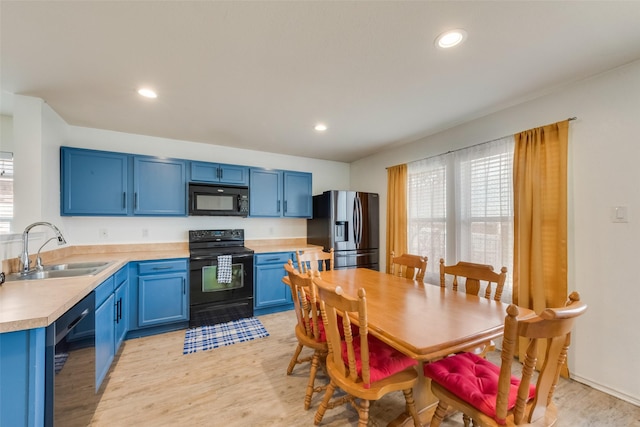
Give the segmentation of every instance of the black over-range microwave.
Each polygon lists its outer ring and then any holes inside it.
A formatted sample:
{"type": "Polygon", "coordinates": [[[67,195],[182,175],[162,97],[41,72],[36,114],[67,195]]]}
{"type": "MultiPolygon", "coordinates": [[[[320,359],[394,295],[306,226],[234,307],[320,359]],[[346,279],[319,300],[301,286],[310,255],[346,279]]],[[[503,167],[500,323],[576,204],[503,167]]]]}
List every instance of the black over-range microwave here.
{"type": "Polygon", "coordinates": [[[249,212],[249,208],[248,187],[237,187],[217,185],[199,184],[190,183],[189,186],[189,215],[214,216],[247,216],[249,212]]]}

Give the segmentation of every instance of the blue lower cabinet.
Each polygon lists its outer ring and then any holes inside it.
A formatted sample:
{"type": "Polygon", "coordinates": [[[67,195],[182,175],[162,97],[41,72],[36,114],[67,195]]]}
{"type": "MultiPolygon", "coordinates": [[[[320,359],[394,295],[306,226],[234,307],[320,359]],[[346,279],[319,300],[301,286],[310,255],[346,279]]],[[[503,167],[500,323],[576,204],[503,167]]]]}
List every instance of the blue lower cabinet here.
{"type": "Polygon", "coordinates": [[[125,266],[98,286],[95,290],[96,299],[95,308],[95,337],[96,391],[100,388],[122,343],[128,331],[127,312],[126,308],[128,304],[128,268],[125,266]]]}
{"type": "Polygon", "coordinates": [[[254,276],[255,280],[254,299],[254,314],[259,315],[289,310],[293,308],[293,302],[290,290],[288,286],[281,281],[286,273],[284,266],[295,255],[291,252],[279,252],[275,253],[256,254],[254,260],[254,276]]]}
{"type": "Polygon", "coordinates": [[[114,302],[115,298],[112,292],[100,305],[96,307],[95,316],[96,329],[95,342],[96,385],[96,390],[99,389],[110,368],[115,356],[115,342],[114,311],[114,302]]]}
{"type": "Polygon", "coordinates": [[[45,357],[46,337],[45,328],[33,329],[0,334],[0,426],[15,426],[38,427],[44,425],[45,402],[45,357]]]}
{"type": "Polygon", "coordinates": [[[115,319],[115,353],[117,353],[123,342],[127,334],[129,321],[128,320],[129,289],[128,270],[126,267],[116,274],[116,290],[114,291],[115,319]]]}
{"type": "Polygon", "coordinates": [[[173,259],[171,260],[163,260],[139,262],[137,272],[137,303],[136,324],[137,328],[146,328],[160,325],[175,324],[188,321],[189,317],[188,306],[189,299],[188,290],[188,259],[173,259]]]}

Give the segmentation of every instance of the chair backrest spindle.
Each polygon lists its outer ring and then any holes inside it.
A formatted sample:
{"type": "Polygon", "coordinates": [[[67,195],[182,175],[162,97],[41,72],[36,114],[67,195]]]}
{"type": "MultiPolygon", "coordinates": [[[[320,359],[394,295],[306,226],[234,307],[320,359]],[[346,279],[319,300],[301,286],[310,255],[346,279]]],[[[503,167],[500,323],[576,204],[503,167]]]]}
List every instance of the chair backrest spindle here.
{"type": "Polygon", "coordinates": [[[395,256],[395,252],[391,252],[390,257],[390,271],[393,275],[423,282],[426,271],[428,259],[426,256],[422,256],[410,254],[403,254],[399,256],[395,256]]]}
{"type": "Polygon", "coordinates": [[[495,284],[495,290],[493,299],[497,301],[501,300],[507,273],[507,267],[501,267],[500,273],[495,273],[492,265],[474,263],[461,261],[454,265],[449,266],[445,266],[444,259],[440,259],[440,284],[442,288],[446,287],[446,275],[448,274],[453,276],[452,286],[454,291],[458,291],[459,284],[458,277],[465,278],[465,293],[478,296],[481,289],[481,282],[486,282],[484,297],[490,300],[493,289],[493,284],[495,284]]]}
{"type": "Polygon", "coordinates": [[[302,273],[306,273],[318,271],[334,270],[334,252],[332,247],[328,252],[323,251],[320,249],[308,249],[295,251],[299,270],[302,273]]]}

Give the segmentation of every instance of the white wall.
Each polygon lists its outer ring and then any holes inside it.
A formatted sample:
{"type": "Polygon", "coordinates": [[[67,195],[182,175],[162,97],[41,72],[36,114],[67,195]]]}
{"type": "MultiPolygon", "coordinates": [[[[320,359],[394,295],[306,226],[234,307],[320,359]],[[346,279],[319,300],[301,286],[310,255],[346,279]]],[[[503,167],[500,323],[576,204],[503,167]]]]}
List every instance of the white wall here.
{"type": "Polygon", "coordinates": [[[13,152],[13,117],[5,115],[0,115],[0,151],[13,152]]]}
{"type": "MultiPolygon", "coordinates": [[[[306,238],[306,219],[278,219],[218,217],[157,218],[151,217],[60,217],[59,212],[60,194],[59,149],[61,145],[111,151],[160,156],[309,172],[313,173],[313,193],[317,194],[329,189],[348,187],[350,164],[218,146],[199,143],[72,126],[68,125],[41,99],[23,96],[14,96],[14,117],[16,180],[15,202],[16,208],[14,233],[21,233],[25,226],[36,221],[50,221],[59,227],[70,245],[167,242],[188,241],[188,229],[221,228],[245,228],[245,239],[306,238]],[[100,238],[100,229],[107,230],[108,238],[100,238]],[[143,237],[143,228],[147,234],[143,237]]],[[[2,259],[17,256],[21,248],[21,240],[14,240],[1,244],[2,259]]],[[[30,251],[37,250],[39,241],[46,236],[48,230],[39,228],[32,231],[34,243],[30,245],[30,251]]]]}
{"type": "MultiPolygon", "coordinates": [[[[313,193],[317,194],[329,189],[348,185],[349,177],[349,165],[345,163],[320,160],[218,146],[206,144],[79,127],[69,126],[68,135],[63,145],[94,149],[195,160],[310,172],[313,174],[313,193]]],[[[283,219],[215,217],[161,218],[139,217],[116,218],[102,217],[62,217],[61,220],[72,244],[93,244],[165,242],[186,241],[188,229],[229,228],[245,228],[245,239],[261,239],[306,237],[306,219],[283,219]],[[100,238],[99,229],[107,229],[109,237],[105,239],[100,238]],[[142,229],[147,230],[148,236],[143,237],[142,229]]]]}
{"type": "Polygon", "coordinates": [[[571,122],[570,139],[569,196],[570,209],[569,226],[569,290],[578,290],[589,307],[588,313],[580,319],[574,333],[569,363],[574,378],[640,405],[640,328],[635,328],[637,305],[640,300],[640,288],[634,267],[636,242],[640,241],[640,170],[637,166],[640,148],[637,137],[640,133],[640,61],[561,89],[551,94],[459,126],[433,136],[348,164],[295,157],[62,125],[55,114],[36,100],[16,101],[16,114],[19,109],[24,117],[14,121],[14,129],[20,124],[21,137],[15,137],[16,175],[20,153],[26,157],[33,140],[40,138],[42,165],[28,162],[30,174],[20,186],[16,202],[35,208],[21,210],[19,221],[24,224],[44,218],[60,225],[71,244],[172,241],[186,240],[186,229],[244,227],[249,239],[289,237],[305,237],[306,220],[222,218],[86,218],[57,216],[59,188],[58,155],[53,153],[58,144],[99,149],[306,171],[313,173],[313,194],[332,188],[348,188],[379,193],[381,197],[381,262],[385,261],[386,183],[386,167],[422,158],[501,137],[524,130],[576,116],[578,120],[571,122]],[[630,219],[627,224],[611,223],[610,208],[621,205],[629,207],[630,219]],[[108,228],[108,241],[99,239],[98,228],[108,228]],[[149,229],[149,237],[144,241],[141,236],[142,226],[149,229]],[[37,129],[35,138],[29,125],[37,129]]]}
{"type": "MultiPolygon", "coordinates": [[[[14,209],[13,232],[17,235],[3,236],[0,248],[0,256],[4,259],[18,255],[22,248],[20,234],[26,225],[39,221],[47,221],[59,225],[59,146],[64,139],[67,125],[42,99],[15,95],[13,104],[14,114],[11,119],[14,159],[14,209]]],[[[30,252],[38,249],[47,237],[47,229],[37,228],[30,235],[30,252]]]]}
{"type": "MultiPolygon", "coordinates": [[[[419,159],[451,150],[491,140],[521,131],[577,116],[570,126],[569,187],[569,288],[580,292],[582,299],[590,306],[587,314],[579,320],[575,329],[569,361],[570,370],[575,378],[640,406],[640,330],[637,326],[637,312],[640,301],[640,286],[635,267],[637,260],[637,243],[640,239],[640,171],[637,164],[640,156],[640,60],[626,66],[560,89],[553,93],[431,136],[414,143],[382,152],[351,164],[351,187],[381,194],[382,231],[386,222],[386,167],[419,159]],[[628,206],[630,219],[628,223],[611,223],[610,215],[613,206],[628,206]]],[[[386,237],[382,236],[381,246],[384,252],[386,237]]]]}

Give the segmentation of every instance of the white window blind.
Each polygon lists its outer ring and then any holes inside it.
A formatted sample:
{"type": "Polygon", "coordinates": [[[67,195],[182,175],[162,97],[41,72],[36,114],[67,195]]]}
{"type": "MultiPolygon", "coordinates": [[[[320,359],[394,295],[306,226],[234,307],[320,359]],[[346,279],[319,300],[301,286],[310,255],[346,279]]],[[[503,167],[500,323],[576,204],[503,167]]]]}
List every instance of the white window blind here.
{"type": "Polygon", "coordinates": [[[446,264],[454,264],[459,261],[467,261],[492,265],[497,272],[504,265],[509,271],[502,301],[511,301],[511,276],[513,261],[513,199],[512,170],[514,141],[513,136],[408,164],[408,242],[409,252],[429,256],[426,282],[439,284],[439,259],[443,258],[446,264]]]}
{"type": "Polygon", "coordinates": [[[11,225],[13,218],[13,175],[13,157],[12,153],[0,152],[0,234],[8,234],[11,230],[11,225]]]}
{"type": "MultiPolygon", "coordinates": [[[[433,261],[445,256],[447,235],[447,229],[446,225],[447,219],[447,174],[446,157],[439,156],[421,161],[408,164],[407,182],[408,188],[407,195],[408,229],[408,252],[414,254],[425,255],[429,257],[427,273],[434,273],[433,261]]],[[[430,283],[435,283],[430,277],[430,283]]]]}

